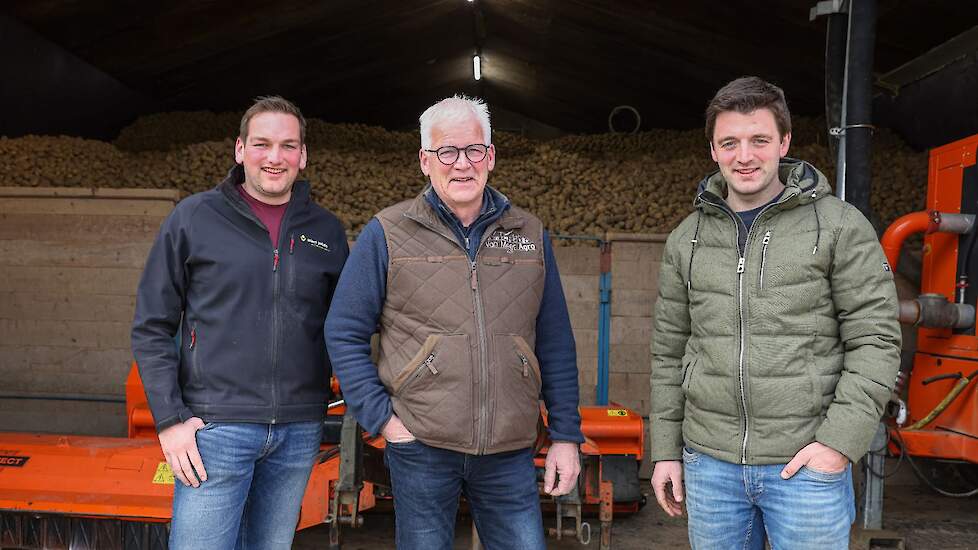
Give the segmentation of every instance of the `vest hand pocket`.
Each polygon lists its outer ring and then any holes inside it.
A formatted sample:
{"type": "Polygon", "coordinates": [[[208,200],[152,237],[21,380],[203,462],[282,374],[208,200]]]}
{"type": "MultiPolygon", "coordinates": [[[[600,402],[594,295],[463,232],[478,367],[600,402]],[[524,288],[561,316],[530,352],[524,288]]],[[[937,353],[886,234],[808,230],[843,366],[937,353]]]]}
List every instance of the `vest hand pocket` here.
{"type": "Polygon", "coordinates": [[[498,363],[492,374],[494,394],[491,399],[493,406],[490,445],[516,448],[525,441],[528,447],[535,440],[537,423],[540,415],[540,395],[542,384],[541,372],[538,360],[530,346],[522,336],[514,334],[493,334],[495,359],[498,363]]]}
{"type": "Polygon", "coordinates": [[[474,401],[473,397],[471,348],[468,334],[434,334],[428,336],[420,349],[395,377],[391,384],[393,410],[411,433],[424,442],[470,445],[473,438],[474,401]]]}

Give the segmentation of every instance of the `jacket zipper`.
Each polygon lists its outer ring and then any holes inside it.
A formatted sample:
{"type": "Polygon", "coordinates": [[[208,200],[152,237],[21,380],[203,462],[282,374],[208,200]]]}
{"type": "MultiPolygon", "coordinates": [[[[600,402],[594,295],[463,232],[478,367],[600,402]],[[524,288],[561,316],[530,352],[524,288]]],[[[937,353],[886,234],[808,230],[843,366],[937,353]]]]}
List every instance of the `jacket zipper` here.
{"type": "Polygon", "coordinates": [[[195,383],[200,381],[201,377],[200,371],[199,350],[197,350],[198,345],[197,332],[197,323],[194,321],[189,336],[190,336],[190,340],[188,348],[191,353],[191,378],[195,383]]]}
{"type": "Polygon", "coordinates": [[[279,273],[277,269],[279,261],[279,255],[277,247],[273,253],[273,301],[272,312],[273,326],[272,349],[272,390],[271,394],[272,400],[272,417],[270,421],[271,424],[276,424],[277,420],[277,390],[278,354],[279,316],[278,312],[279,294],[279,273]]]}
{"type": "Polygon", "coordinates": [[[755,224],[768,209],[781,203],[783,199],[763,209],[757,216],[748,233],[745,241],[743,253],[740,253],[739,244],[740,223],[735,214],[724,204],[715,204],[708,200],[706,202],[726,213],[730,217],[736,228],[735,245],[738,251],[739,256],[737,268],[738,290],[739,340],[738,373],[740,393],[744,422],[744,434],[741,451],[741,464],[747,464],[747,450],[750,423],[746,398],[745,382],[746,378],[744,359],[745,350],[746,324],[744,313],[743,275],[745,271],[745,263],[755,224]]]}
{"type": "Polygon", "coordinates": [[[439,374],[439,371],[434,367],[433,362],[435,355],[434,353],[430,353],[427,357],[421,364],[419,367],[419,373],[423,368],[427,368],[431,373],[435,375],[439,374]]]}
{"type": "MultiPolygon", "coordinates": [[[[477,454],[485,454],[485,450],[488,445],[488,363],[487,353],[488,345],[482,301],[478,286],[477,264],[476,260],[470,260],[470,286],[472,291],[475,313],[476,327],[479,339],[479,375],[480,389],[479,418],[477,434],[477,454]]],[[[467,259],[469,255],[468,248],[461,243],[455,235],[450,236],[440,230],[440,228],[414,217],[410,218],[447,239],[463,250],[467,259]]],[[[483,234],[483,240],[500,226],[497,222],[485,227],[483,234]]],[[[465,241],[467,246],[469,241],[466,236],[465,241]]]]}
{"type": "Polygon", "coordinates": [[[481,296],[478,286],[478,277],[476,267],[476,261],[472,259],[470,263],[471,275],[471,285],[476,313],[476,327],[480,342],[479,356],[480,380],[479,429],[478,454],[484,454],[488,443],[487,423],[488,419],[488,364],[486,351],[488,347],[485,328],[484,314],[481,296]]]}
{"type": "Polygon", "coordinates": [[[529,362],[527,357],[521,353],[517,353],[520,359],[522,364],[522,376],[525,378],[529,376],[529,362]]]}
{"type": "MultiPolygon", "coordinates": [[[[279,247],[277,242],[273,251],[273,263],[272,267],[273,277],[272,331],[272,352],[271,356],[272,370],[272,414],[269,424],[277,424],[278,402],[278,361],[280,328],[279,309],[280,292],[279,285],[279,275],[278,268],[280,261],[279,247]]],[[[237,202],[233,199],[228,201],[234,209],[268,232],[268,228],[262,223],[242,199],[237,202]]],[[[280,243],[288,227],[289,216],[292,212],[292,196],[280,222],[280,243]]],[[[290,254],[292,254],[294,246],[294,231],[291,235],[290,254]]]]}
{"type": "Polygon", "coordinates": [[[738,305],[740,337],[739,348],[739,357],[738,361],[739,369],[739,382],[741,397],[741,402],[744,413],[744,421],[745,428],[742,446],[741,463],[747,464],[746,455],[749,433],[749,419],[745,387],[745,367],[744,363],[746,328],[746,324],[744,318],[743,295],[743,277],[745,258],[749,243],[750,233],[748,230],[748,239],[745,243],[744,252],[744,256],[740,257],[737,270],[738,276],[738,305]]]}
{"type": "Polygon", "coordinates": [[[420,377],[422,373],[426,370],[430,371],[434,375],[439,374],[439,371],[434,367],[433,362],[435,355],[434,353],[430,353],[425,360],[420,363],[415,373],[412,378],[412,382],[420,377]]]}
{"type": "Polygon", "coordinates": [[[416,381],[421,378],[422,375],[426,370],[429,371],[434,375],[440,374],[436,367],[434,367],[433,362],[435,358],[435,353],[430,353],[424,360],[419,363],[414,372],[409,379],[404,382],[398,390],[398,394],[402,393],[416,381]]]}
{"type": "Polygon", "coordinates": [[[771,232],[769,229],[765,234],[762,243],[763,244],[759,274],[759,289],[764,289],[764,271],[766,260],[766,253],[770,240],[771,236],[771,232]]]}

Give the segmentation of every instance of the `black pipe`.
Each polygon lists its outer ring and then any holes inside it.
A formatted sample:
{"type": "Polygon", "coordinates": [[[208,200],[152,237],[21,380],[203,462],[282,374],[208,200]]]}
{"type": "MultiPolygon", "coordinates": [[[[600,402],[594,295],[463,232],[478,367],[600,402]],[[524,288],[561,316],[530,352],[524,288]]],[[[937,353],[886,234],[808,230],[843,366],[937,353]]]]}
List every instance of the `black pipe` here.
{"type": "Polygon", "coordinates": [[[91,402],[114,403],[126,403],[126,398],[122,395],[77,394],[36,393],[8,392],[2,392],[0,395],[0,400],[12,399],[21,400],[58,401],[74,401],[91,402]]]}
{"type": "MultiPolygon", "coordinates": [[[[834,13],[827,16],[825,60],[825,115],[828,128],[836,128],[841,126],[841,113],[845,80],[846,40],[847,42],[848,17],[847,13],[834,13]]],[[[836,158],[838,154],[839,137],[830,133],[828,137],[829,148],[832,158],[836,158]]]]}
{"type": "Polygon", "coordinates": [[[873,66],[876,32],[877,0],[851,0],[849,4],[850,14],[849,32],[846,128],[846,201],[852,204],[870,219],[871,166],[872,102],[873,66]]]}

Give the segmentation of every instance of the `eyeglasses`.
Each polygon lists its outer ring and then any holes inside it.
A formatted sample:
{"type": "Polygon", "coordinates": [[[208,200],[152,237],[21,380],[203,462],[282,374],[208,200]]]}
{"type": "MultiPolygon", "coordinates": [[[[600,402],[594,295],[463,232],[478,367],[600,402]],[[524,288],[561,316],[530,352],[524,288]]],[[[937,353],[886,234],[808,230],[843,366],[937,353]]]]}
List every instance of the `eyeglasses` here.
{"type": "Polygon", "coordinates": [[[463,148],[459,148],[454,146],[444,146],[437,149],[425,149],[426,152],[435,153],[438,159],[442,164],[450,166],[454,164],[460,156],[460,152],[464,150],[465,155],[469,162],[474,163],[480,162],[486,158],[489,146],[484,144],[471,144],[463,148]]]}

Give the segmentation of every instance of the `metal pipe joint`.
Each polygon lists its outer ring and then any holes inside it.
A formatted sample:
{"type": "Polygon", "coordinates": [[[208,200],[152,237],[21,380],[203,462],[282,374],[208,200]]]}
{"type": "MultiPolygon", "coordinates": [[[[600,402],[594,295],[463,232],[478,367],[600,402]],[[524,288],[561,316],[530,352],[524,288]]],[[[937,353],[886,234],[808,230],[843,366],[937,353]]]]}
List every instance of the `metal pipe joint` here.
{"type": "Polygon", "coordinates": [[[975,308],[972,304],[952,303],[943,294],[930,293],[923,294],[912,300],[900,300],[899,305],[899,322],[927,328],[953,328],[958,329],[969,328],[974,325],[976,312],[975,308]]]}
{"type": "Polygon", "coordinates": [[[975,221],[975,215],[969,214],[952,213],[940,212],[935,210],[931,212],[931,221],[933,229],[929,227],[927,232],[941,232],[959,234],[965,234],[971,231],[975,221]]]}

